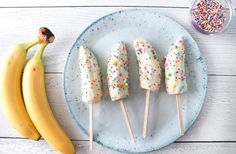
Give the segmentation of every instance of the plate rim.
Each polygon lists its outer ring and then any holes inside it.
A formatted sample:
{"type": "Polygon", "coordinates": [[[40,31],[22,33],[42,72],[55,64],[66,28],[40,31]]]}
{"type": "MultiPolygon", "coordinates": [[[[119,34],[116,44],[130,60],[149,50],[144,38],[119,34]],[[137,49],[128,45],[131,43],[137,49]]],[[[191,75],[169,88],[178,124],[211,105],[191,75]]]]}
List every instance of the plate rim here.
{"type": "MultiPolygon", "coordinates": [[[[105,15],[91,22],[79,35],[73,44],[68,54],[65,65],[63,75],[63,83],[64,95],[69,111],[72,116],[72,117],[83,132],[84,134],[89,135],[87,130],[84,128],[82,126],[76,119],[75,116],[72,111],[71,107],[69,103],[69,100],[67,96],[66,87],[66,82],[65,84],[67,68],[72,51],[75,48],[77,48],[76,44],[87,31],[93,26],[97,23],[106,18],[114,15],[119,13],[135,11],[156,11],[156,13],[167,18],[171,20],[183,28],[183,30],[187,32],[189,36],[193,39],[197,49],[199,52],[199,58],[201,58],[201,61],[203,65],[204,72],[205,72],[203,76],[205,79],[204,87],[205,89],[204,94],[204,98],[198,114],[193,118],[192,122],[190,122],[190,127],[185,130],[185,134],[187,133],[194,124],[198,118],[202,111],[203,106],[206,100],[206,96],[208,91],[208,70],[205,58],[204,58],[202,53],[197,43],[190,33],[185,29],[185,27],[180,24],[174,19],[162,13],[161,13],[157,10],[146,8],[135,8],[131,9],[123,9],[112,12],[105,15]]],[[[93,141],[111,150],[116,151],[123,153],[145,153],[157,151],[166,147],[173,143],[177,140],[183,136],[178,136],[177,138],[170,140],[170,142],[161,147],[157,148],[153,148],[149,150],[140,152],[135,152],[124,149],[118,149],[104,144],[100,141],[95,139],[93,141]]]]}

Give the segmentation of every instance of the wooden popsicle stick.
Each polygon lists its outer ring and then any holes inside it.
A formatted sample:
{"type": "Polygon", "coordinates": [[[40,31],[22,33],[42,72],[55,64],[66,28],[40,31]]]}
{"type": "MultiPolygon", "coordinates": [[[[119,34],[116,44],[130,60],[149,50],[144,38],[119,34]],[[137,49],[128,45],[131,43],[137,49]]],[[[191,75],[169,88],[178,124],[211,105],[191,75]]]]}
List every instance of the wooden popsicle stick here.
{"type": "Polygon", "coordinates": [[[130,137],[133,144],[135,144],[134,136],[132,131],[128,117],[124,104],[123,100],[118,101],[120,102],[121,109],[125,120],[126,126],[127,126],[130,137]]]}
{"type": "Polygon", "coordinates": [[[177,106],[178,116],[178,120],[180,135],[183,136],[184,134],[183,122],[182,111],[182,105],[181,101],[180,94],[177,94],[176,97],[177,106]]]}
{"type": "Polygon", "coordinates": [[[89,136],[90,150],[91,152],[93,149],[93,103],[90,103],[89,108],[89,136]]]}
{"type": "Polygon", "coordinates": [[[143,132],[143,138],[146,138],[147,131],[148,117],[149,111],[150,97],[150,90],[147,90],[146,93],[146,99],[145,106],[144,117],[143,132]]]}

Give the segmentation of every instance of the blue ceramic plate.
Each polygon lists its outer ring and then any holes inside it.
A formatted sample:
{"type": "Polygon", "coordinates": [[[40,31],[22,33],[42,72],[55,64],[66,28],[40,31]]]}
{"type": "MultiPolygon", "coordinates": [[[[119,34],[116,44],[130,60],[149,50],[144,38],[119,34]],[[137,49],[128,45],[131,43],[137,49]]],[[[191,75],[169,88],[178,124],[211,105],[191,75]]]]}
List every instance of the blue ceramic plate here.
{"type": "Polygon", "coordinates": [[[64,87],[66,99],[71,112],[76,121],[85,133],[88,134],[88,106],[81,101],[81,88],[79,68],[79,46],[82,45],[86,46],[95,54],[102,69],[104,96],[101,102],[94,105],[94,141],[106,147],[122,152],[136,153],[153,151],[161,148],[175,141],[180,137],[179,133],[176,107],[175,96],[167,94],[165,90],[164,77],[162,81],[161,89],[159,93],[151,93],[150,100],[150,107],[148,131],[146,140],[142,138],[143,117],[145,101],[145,90],[140,88],[139,81],[138,67],[135,52],[133,46],[133,41],[138,38],[146,38],[156,48],[161,61],[163,60],[171,43],[181,36],[185,39],[186,47],[186,68],[187,74],[188,92],[182,95],[184,129],[187,131],[192,125],[198,116],[203,105],[207,89],[207,71],[206,64],[202,56],[196,43],[189,33],[180,25],[168,17],[159,13],[153,9],[144,10],[134,9],[115,12],[105,16],[99,19],[93,23],[81,33],[73,46],[69,54],[64,74],[64,87]],[[131,143],[121,110],[118,102],[112,102],[109,96],[106,75],[107,62],[112,48],[118,40],[124,41],[128,47],[129,65],[130,96],[125,101],[125,105],[129,116],[130,122],[134,132],[136,141],[135,146],[131,143]]]}

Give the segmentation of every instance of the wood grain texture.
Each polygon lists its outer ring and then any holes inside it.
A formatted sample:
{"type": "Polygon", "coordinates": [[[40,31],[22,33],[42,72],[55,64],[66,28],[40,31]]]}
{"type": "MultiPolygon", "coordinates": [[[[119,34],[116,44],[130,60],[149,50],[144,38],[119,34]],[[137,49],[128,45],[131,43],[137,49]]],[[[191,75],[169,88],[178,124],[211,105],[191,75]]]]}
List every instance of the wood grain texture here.
{"type": "MultiPolygon", "coordinates": [[[[2,57],[9,47],[15,42],[19,42],[33,38],[40,26],[47,26],[55,33],[56,37],[55,42],[51,45],[47,47],[44,57],[46,68],[45,72],[63,72],[68,53],[79,34],[91,23],[98,18],[106,14],[125,8],[114,7],[91,7],[87,8],[81,7],[72,8],[68,7],[69,8],[22,8],[0,9],[0,15],[1,23],[5,23],[0,25],[1,40],[0,45],[0,57],[2,57]],[[6,14],[8,15],[6,19],[6,14]]],[[[197,33],[191,26],[188,16],[188,9],[180,8],[157,8],[158,11],[165,14],[174,19],[184,26],[193,36],[197,42],[203,54],[206,58],[208,67],[208,74],[227,75],[236,75],[236,67],[235,63],[236,55],[236,45],[235,41],[236,37],[236,17],[234,20],[229,30],[225,34],[212,36],[207,36],[197,33]]],[[[32,55],[32,51],[31,53],[28,55],[32,55]]]]}
{"type": "MultiPolygon", "coordinates": [[[[200,154],[198,153],[205,154],[223,154],[221,153],[231,154],[235,153],[236,149],[236,143],[174,143],[169,146],[165,147],[162,149],[158,151],[153,152],[151,153],[160,154],[200,154]]],[[[25,139],[0,139],[0,143],[1,147],[0,149],[0,153],[5,154],[17,154],[15,153],[22,154],[59,154],[55,150],[46,143],[45,140],[41,140],[37,142],[36,141],[32,141],[25,139]]],[[[75,144],[76,151],[77,153],[82,154],[90,154],[94,153],[99,154],[118,154],[118,152],[111,151],[110,149],[104,148],[99,145],[95,143],[94,146],[94,150],[92,153],[89,149],[89,142],[85,141],[73,141],[74,146],[75,144]]]]}
{"type": "MultiPolygon", "coordinates": [[[[236,122],[236,102],[235,104],[236,96],[236,88],[233,84],[236,80],[236,76],[209,76],[209,84],[207,97],[204,105],[199,117],[196,122],[193,126],[179,141],[236,141],[236,135],[235,131],[236,125],[235,120],[236,122]]],[[[63,79],[63,74],[46,74],[46,84],[47,92],[50,104],[53,111],[57,119],[62,126],[65,130],[68,135],[74,140],[88,140],[88,139],[76,124],[71,115],[66,104],[64,97],[63,86],[62,87],[63,79]]],[[[0,130],[0,137],[20,137],[8,124],[0,111],[0,121],[1,125],[0,130]]]]}
{"type": "Polygon", "coordinates": [[[19,7],[20,6],[24,6],[22,7],[28,6],[32,7],[33,6],[162,6],[187,7],[192,2],[188,0],[180,0],[182,1],[172,0],[167,1],[165,0],[157,0],[159,1],[148,0],[142,1],[144,0],[128,0],[130,1],[124,0],[100,0],[91,0],[93,1],[83,0],[78,1],[70,0],[65,1],[63,0],[57,0],[57,2],[53,1],[49,1],[43,0],[39,1],[21,0],[23,1],[19,2],[13,0],[9,0],[4,3],[0,3],[0,6],[4,7],[15,6],[19,7]]]}
{"type": "MultiPolygon", "coordinates": [[[[69,0],[65,1],[65,0],[49,1],[45,0],[35,1],[26,0],[16,1],[12,0],[8,0],[3,3],[0,3],[0,7],[8,7],[12,6],[17,7],[29,7],[36,6],[40,7],[45,6],[148,6],[175,7],[189,7],[189,4],[190,6],[192,0],[180,0],[182,1],[176,0],[168,0],[170,1],[162,0],[155,1],[151,0],[126,0],[90,0],[92,1],[86,0],[78,0],[80,1],[69,0]]],[[[233,3],[236,4],[236,0],[232,0],[233,3]]]]}
{"type": "MultiPolygon", "coordinates": [[[[60,154],[50,146],[47,144],[45,140],[33,141],[26,139],[0,139],[0,153],[3,154],[60,154]]],[[[104,148],[101,146],[95,143],[94,144],[93,150],[92,153],[89,149],[89,142],[87,141],[73,141],[73,145],[75,146],[76,152],[76,153],[81,154],[90,154],[94,153],[99,154],[117,154],[117,152],[114,152],[109,149],[104,148]]]]}

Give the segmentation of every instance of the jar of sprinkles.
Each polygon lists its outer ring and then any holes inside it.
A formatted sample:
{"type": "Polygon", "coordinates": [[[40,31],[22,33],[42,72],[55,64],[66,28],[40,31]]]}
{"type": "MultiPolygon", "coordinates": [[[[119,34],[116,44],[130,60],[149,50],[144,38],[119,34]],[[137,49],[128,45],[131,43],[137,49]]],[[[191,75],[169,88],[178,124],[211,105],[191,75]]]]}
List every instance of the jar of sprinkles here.
{"type": "Polygon", "coordinates": [[[221,33],[225,31],[228,27],[234,14],[234,9],[231,0],[194,0],[190,9],[190,15],[192,24],[195,29],[204,34],[210,35],[211,34],[221,33]]]}

